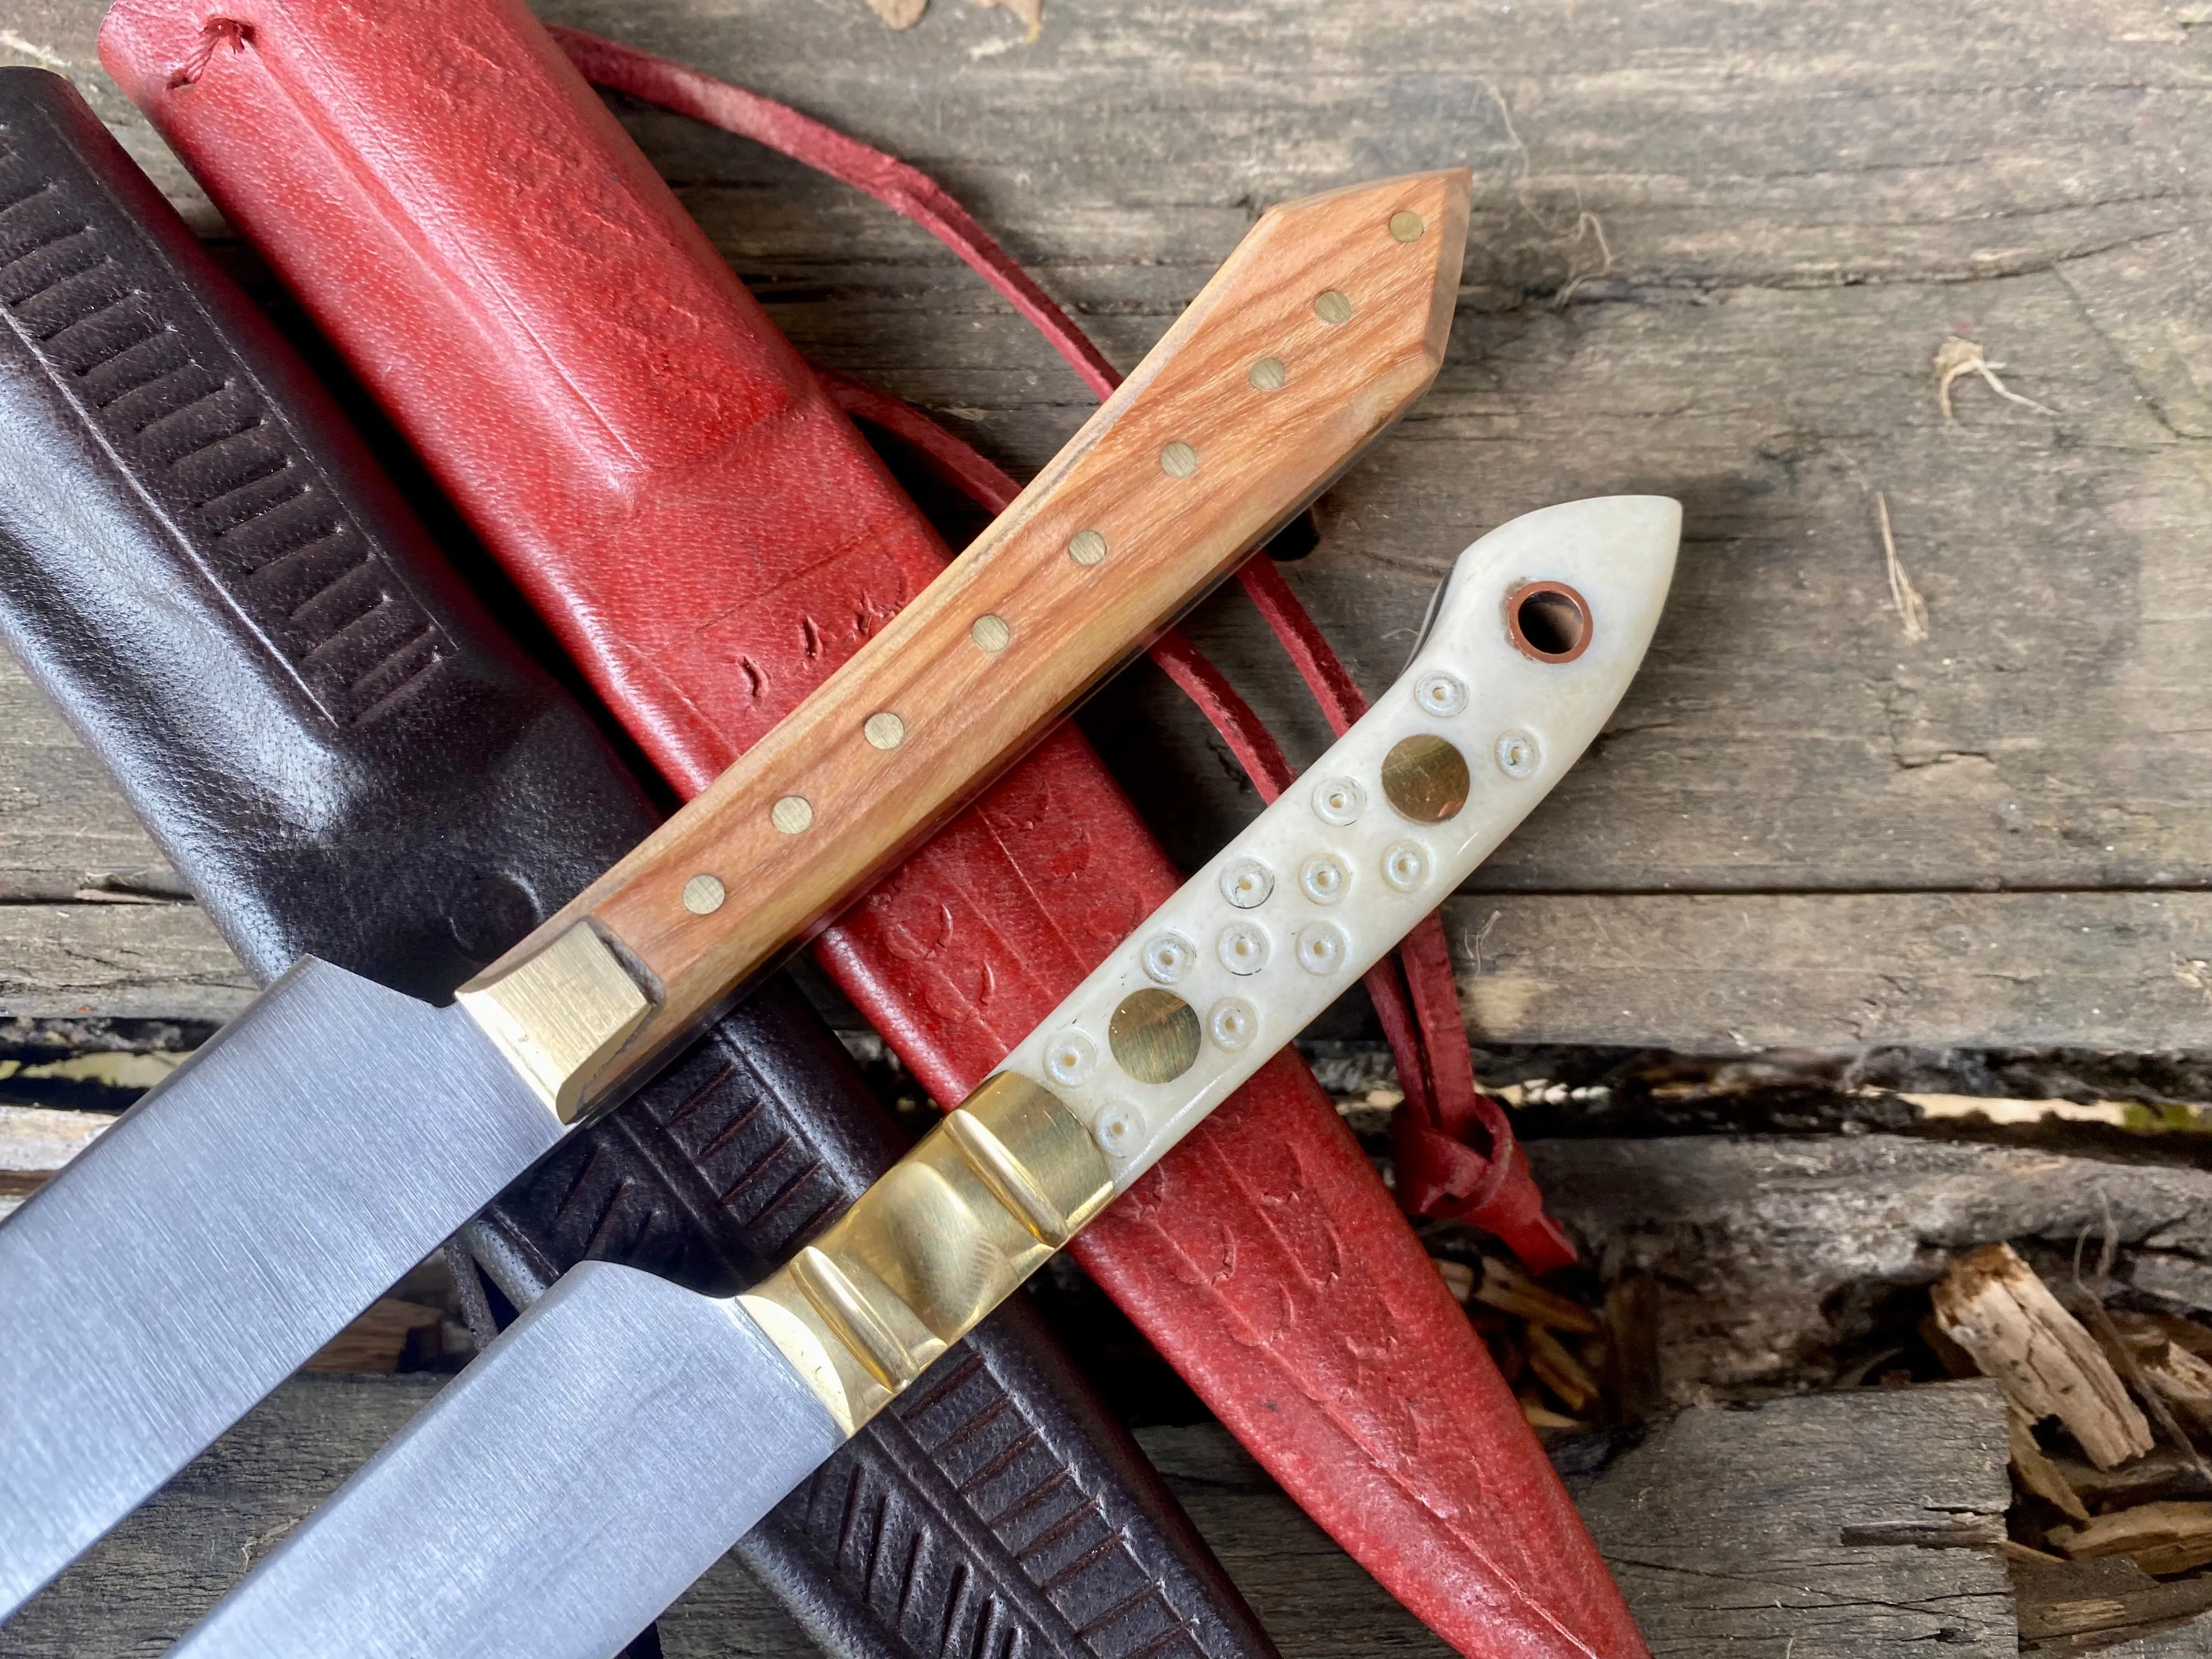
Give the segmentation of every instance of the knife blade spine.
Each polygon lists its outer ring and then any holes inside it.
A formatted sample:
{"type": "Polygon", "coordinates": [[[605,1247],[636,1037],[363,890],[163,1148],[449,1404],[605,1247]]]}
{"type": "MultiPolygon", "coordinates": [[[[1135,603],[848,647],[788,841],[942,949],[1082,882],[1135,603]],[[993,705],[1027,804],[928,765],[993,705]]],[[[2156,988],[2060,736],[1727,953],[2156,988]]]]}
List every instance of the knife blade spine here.
{"type": "Polygon", "coordinates": [[[1680,507],[1662,497],[1620,497],[1565,504],[1522,516],[1476,543],[1457,562],[1419,652],[1370,712],[1154,914],[1013,1050],[1004,1064],[793,1261],[736,1299],[850,1434],[892,1399],[1450,894],[1551,789],[1611,715],[1655,629],[1679,532],[1680,507]],[[1657,580],[1607,584],[1607,563],[1664,544],[1657,580]]]}
{"type": "Polygon", "coordinates": [[[1012,763],[1057,718],[1217,581],[1255,541],[1357,455],[1428,386],[1440,365],[1465,235],[1470,185],[1463,169],[1360,185],[1270,209],[1112,399],[978,540],[789,716],[682,811],[463,993],[564,1122],[606,1103],[757,972],[826,924],[866,881],[1012,763]],[[626,968],[653,1006],[623,1034],[614,1018],[573,1028],[524,981],[534,959],[588,924],[607,956],[580,969],[594,981],[626,968]],[[1389,228],[1411,217],[1425,230],[1409,241],[1389,228]]]}

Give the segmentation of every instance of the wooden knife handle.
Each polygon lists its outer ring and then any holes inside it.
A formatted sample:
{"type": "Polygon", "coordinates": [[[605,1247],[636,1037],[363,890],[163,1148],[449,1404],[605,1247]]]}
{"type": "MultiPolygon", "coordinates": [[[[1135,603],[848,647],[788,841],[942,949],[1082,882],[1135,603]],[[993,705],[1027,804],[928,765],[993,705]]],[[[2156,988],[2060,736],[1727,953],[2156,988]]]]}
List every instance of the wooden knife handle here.
{"type": "Polygon", "coordinates": [[[1225,573],[1237,559],[1323,487],[1424,391],[1440,367],[1455,303],[1470,200],[1470,175],[1455,169],[1352,186],[1270,209],[1133,374],[1035,481],[923,594],[688,806],[464,992],[464,1000],[533,1074],[564,1117],[576,1115],[714,1012],[733,989],[819,928],[1225,573]],[[569,934],[582,922],[628,966],[643,1000],[625,1000],[618,986],[575,983],[606,973],[600,953],[569,934]],[[531,1028],[580,1018],[599,1023],[583,1035],[531,1028]]]}

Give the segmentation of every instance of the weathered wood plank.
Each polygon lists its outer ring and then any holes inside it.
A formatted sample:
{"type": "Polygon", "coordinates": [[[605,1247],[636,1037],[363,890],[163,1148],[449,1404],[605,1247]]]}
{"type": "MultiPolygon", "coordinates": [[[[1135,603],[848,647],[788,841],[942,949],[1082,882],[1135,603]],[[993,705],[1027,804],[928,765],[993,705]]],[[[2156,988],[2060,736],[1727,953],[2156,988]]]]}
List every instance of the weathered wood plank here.
{"type": "Polygon", "coordinates": [[[2004,1408],[1992,1385],[1978,1382],[1887,1390],[1861,1389],[1766,1401],[1751,1409],[1708,1407],[1683,1412],[1592,1479],[1571,1483],[1583,1514],[1629,1600],[1656,1659],[1700,1659],[1735,1651],[1810,1659],[1901,1659],[1929,1652],[2010,1657],[2018,1651],[2012,1595],[1999,1551],[2009,1500],[2004,1408]]]}
{"type": "Polygon", "coordinates": [[[179,890],[173,872],[130,811],[111,779],[12,659],[0,650],[0,904],[71,902],[82,890],[120,886],[137,890],[179,890]]]}
{"type": "MultiPolygon", "coordinates": [[[[2003,1408],[1986,1384],[1780,1400],[1756,1411],[1696,1410],[1656,1427],[1640,1445],[1571,1484],[1660,1659],[1791,1648],[1802,1659],[1861,1659],[1919,1652],[1932,1639],[1971,1656],[2013,1651],[2010,1597],[1990,1542],[2006,1501],[2003,1408]]],[[[161,1650],[435,1391],[440,1377],[310,1376],[294,1379],[0,1630],[0,1659],[118,1659],[161,1650]]],[[[1139,1430],[1139,1437],[1289,1659],[1444,1655],[1447,1651],[1304,1517],[1223,1431],[1211,1426],[1139,1430]]],[[[726,1559],[661,1621],[669,1659],[810,1651],[781,1608],[726,1559]]]]}
{"type": "Polygon", "coordinates": [[[176,902],[0,905],[0,1018],[97,1016],[221,1021],[239,1012],[252,995],[252,982],[198,906],[176,902]]]}
{"type": "MultiPolygon", "coordinates": [[[[2158,962],[2199,957],[2181,890],[2212,890],[2212,496],[2205,201],[2190,170],[2212,137],[2212,78],[2179,0],[2040,0],[1994,12],[1964,0],[1884,0],[1850,9],[1770,3],[1487,8],[1395,0],[1346,9],[1268,0],[1227,13],[1135,0],[1054,0],[1040,43],[1017,45],[1004,15],[941,3],[915,31],[889,34],[858,4],[548,0],[549,16],[628,38],[785,97],[907,155],[945,179],[1094,325],[1117,359],[1134,362],[1267,201],[1363,175],[1461,158],[1477,168],[1480,200],[1452,359],[1422,409],[1324,505],[1325,544],[1292,577],[1370,687],[1393,673],[1431,582],[1462,544],[1513,512],[1572,495],[1630,487],[1682,495],[1689,528],[1678,592],[1650,661],[1607,739],[1474,884],[1515,898],[1498,926],[1542,992],[1473,981],[1474,1012],[1504,1037],[1686,1044],[1990,1042],[2212,1048],[2212,1003],[2158,962]],[[1956,336],[1978,339],[2046,416],[1962,381],[1954,425],[1936,408],[1931,356],[1956,336]],[[1929,609],[1931,638],[1908,642],[1889,606],[1875,500],[1929,609]],[[1727,896],[1702,913],[1648,908],[1647,894],[1727,896]],[[1648,977],[1674,946],[1714,971],[1648,977]]],[[[625,117],[718,241],[807,350],[933,407],[1015,467],[1036,466],[1078,422],[1088,401],[1024,324],[924,235],[847,190],[672,117],[625,117]]],[[[33,898],[146,851],[41,728],[1,708],[0,879],[33,898]]],[[[1139,671],[1088,722],[1179,858],[1195,864],[1255,805],[1157,678],[1139,671]]],[[[1240,602],[1222,599],[1194,625],[1305,757],[1321,727],[1240,602]]],[[[67,62],[143,155],[159,148],[89,64],[97,0],[17,0],[12,58],[67,62]]]]}
{"type": "Polygon", "coordinates": [[[1714,1054],[1759,1047],[1951,1046],[2075,1046],[2117,1049],[2203,1048],[2212,1028],[2212,894],[2076,891],[2051,893],[1467,896],[1445,913],[1471,1030],[1483,1040],[1635,1045],[1655,1041],[1679,1049],[1714,1054]]]}
{"type": "Polygon", "coordinates": [[[2001,1240],[2066,1259],[2085,1235],[2094,1249],[2109,1220],[2119,1248],[2120,1276],[2186,1307],[2212,1285],[2212,1171],[1872,1133],[1857,1137],[1715,1137],[1530,1141],[1527,1150],[1551,1207],[1608,1281],[1644,1275],[1654,1288],[1661,1392],[1679,1403],[1718,1390],[1826,1381],[1869,1351],[1886,1300],[1935,1281],[1953,1253],[2001,1240]]]}

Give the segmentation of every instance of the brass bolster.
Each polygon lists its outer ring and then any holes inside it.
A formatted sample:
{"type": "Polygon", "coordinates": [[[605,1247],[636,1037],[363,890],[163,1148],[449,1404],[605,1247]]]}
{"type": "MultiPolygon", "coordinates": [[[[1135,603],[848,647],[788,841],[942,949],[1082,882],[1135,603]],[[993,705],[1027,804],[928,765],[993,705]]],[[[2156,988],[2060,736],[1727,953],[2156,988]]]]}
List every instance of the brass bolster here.
{"type": "Polygon", "coordinates": [[[579,922],[521,964],[494,978],[475,980],[458,991],[457,1000],[562,1124],[574,1124],[583,1114],[586,1092],[601,1069],[648,1015],[653,1005],[615,954],[586,922],[579,922]]]}
{"type": "Polygon", "coordinates": [[[738,1301],[805,1376],[848,1435],[860,1427],[1103,1209],[1115,1190],[1105,1158],[1084,1126],[1049,1091],[1018,1075],[1003,1073],[990,1078],[806,1249],[738,1301]]]}

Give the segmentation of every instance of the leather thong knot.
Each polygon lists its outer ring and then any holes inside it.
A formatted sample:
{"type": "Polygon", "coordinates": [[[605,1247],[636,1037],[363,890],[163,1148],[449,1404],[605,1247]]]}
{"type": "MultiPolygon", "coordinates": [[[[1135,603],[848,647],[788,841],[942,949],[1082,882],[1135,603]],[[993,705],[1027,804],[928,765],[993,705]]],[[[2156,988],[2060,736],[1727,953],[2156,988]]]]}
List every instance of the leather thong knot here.
{"type": "MultiPolygon", "coordinates": [[[[1536,1274],[1570,1264],[1577,1254],[1565,1233],[1545,1214],[1540,1194],[1499,1103],[1477,1085],[1441,921],[1431,915],[1366,980],[1397,1066],[1405,1098],[1392,1123],[1397,1201],[1410,1214],[1468,1224],[1496,1235],[1536,1274]]],[[[781,103],[682,64],[581,31],[556,27],[552,34],[588,81],[750,139],[860,190],[931,231],[1012,303],[1101,398],[1110,395],[1121,376],[1086,334],[944,189],[917,169],[781,103]]],[[[916,408],[815,364],[814,371],[845,412],[907,443],[946,481],[994,514],[1010,505],[1020,488],[1002,469],[916,408]]],[[[1267,802],[1277,799],[1295,776],[1274,737],[1215,665],[1173,631],[1153,646],[1152,659],[1203,712],[1267,802]]],[[[1269,559],[1251,557],[1238,572],[1239,585],[1277,636],[1339,737],[1366,711],[1364,699],[1345,666],[1269,559]]]]}
{"type": "Polygon", "coordinates": [[[234,52],[244,52],[252,42],[252,27],[233,19],[219,16],[210,19],[204,26],[201,40],[191,57],[173,73],[167,85],[172,91],[192,85],[204,75],[217,51],[227,42],[234,52]]]}

